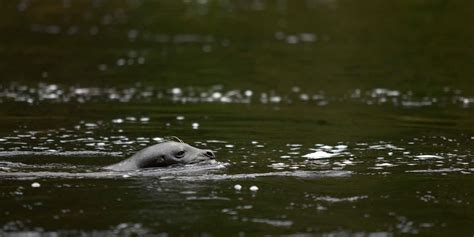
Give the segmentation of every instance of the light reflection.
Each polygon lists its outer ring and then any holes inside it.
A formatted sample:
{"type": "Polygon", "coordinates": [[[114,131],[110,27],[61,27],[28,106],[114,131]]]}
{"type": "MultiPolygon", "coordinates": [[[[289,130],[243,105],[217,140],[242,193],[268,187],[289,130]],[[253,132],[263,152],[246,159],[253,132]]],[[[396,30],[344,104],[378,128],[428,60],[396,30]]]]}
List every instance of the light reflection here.
{"type": "MultiPolygon", "coordinates": [[[[225,90],[222,86],[214,86],[207,88],[190,87],[184,88],[157,89],[149,86],[136,86],[125,88],[109,88],[66,86],[55,84],[40,83],[36,86],[29,86],[13,83],[9,85],[0,85],[0,102],[7,101],[23,102],[34,104],[44,101],[59,103],[65,103],[76,102],[83,103],[101,101],[134,102],[150,102],[162,100],[180,103],[252,103],[259,102],[263,104],[290,104],[299,102],[312,103],[317,106],[326,106],[331,103],[356,102],[370,106],[388,104],[392,106],[417,107],[447,106],[452,105],[469,108],[474,104],[474,99],[464,96],[448,94],[435,97],[418,97],[410,91],[405,92],[381,89],[368,90],[364,92],[359,89],[352,91],[347,95],[328,95],[323,91],[311,92],[293,88],[287,93],[272,90],[265,92],[259,92],[248,89],[244,90],[236,89],[225,90]]],[[[129,58],[119,58],[116,62],[117,67],[129,66],[137,63],[142,65],[146,58],[133,56],[129,58]]],[[[104,71],[108,70],[108,65],[100,64],[97,69],[104,71]]],[[[48,77],[48,72],[43,72],[42,77],[48,77]]]]}

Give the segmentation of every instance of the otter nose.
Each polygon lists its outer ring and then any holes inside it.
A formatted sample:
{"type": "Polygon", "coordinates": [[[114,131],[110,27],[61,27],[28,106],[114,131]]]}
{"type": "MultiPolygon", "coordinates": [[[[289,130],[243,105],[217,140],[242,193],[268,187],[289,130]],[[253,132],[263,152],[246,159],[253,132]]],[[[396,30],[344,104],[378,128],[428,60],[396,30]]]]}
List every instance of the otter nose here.
{"type": "Polygon", "coordinates": [[[213,151],[209,150],[205,150],[204,153],[205,156],[212,159],[215,159],[215,156],[213,151]]]}

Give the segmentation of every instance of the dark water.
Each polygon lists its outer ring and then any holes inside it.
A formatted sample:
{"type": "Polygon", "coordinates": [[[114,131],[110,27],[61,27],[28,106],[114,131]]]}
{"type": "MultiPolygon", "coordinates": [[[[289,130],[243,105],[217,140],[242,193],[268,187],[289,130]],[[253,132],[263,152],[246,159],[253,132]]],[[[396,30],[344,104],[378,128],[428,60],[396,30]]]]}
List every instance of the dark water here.
{"type": "Polygon", "coordinates": [[[474,119],[474,52],[473,5],[471,1],[346,1],[342,0],[270,1],[193,0],[175,1],[67,1],[0,1],[0,236],[110,235],[205,236],[249,236],[272,235],[310,236],[392,236],[407,235],[440,236],[472,236],[474,223],[474,119]],[[216,150],[217,163],[127,172],[102,171],[101,167],[118,161],[167,136],[177,136],[191,145],[216,150]]]}

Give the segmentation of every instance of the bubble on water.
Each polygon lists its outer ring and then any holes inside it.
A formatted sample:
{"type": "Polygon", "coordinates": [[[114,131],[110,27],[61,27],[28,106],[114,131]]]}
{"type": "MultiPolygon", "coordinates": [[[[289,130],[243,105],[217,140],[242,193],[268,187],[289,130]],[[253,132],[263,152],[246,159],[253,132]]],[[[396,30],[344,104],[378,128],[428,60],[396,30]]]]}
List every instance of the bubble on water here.
{"type": "Polygon", "coordinates": [[[218,99],[222,97],[222,93],[218,92],[215,92],[212,94],[212,98],[217,99],[218,99]]]}
{"type": "Polygon", "coordinates": [[[175,95],[179,95],[183,93],[184,92],[180,89],[182,88],[178,88],[176,87],[172,89],[171,88],[171,93],[175,95]]]}
{"type": "Polygon", "coordinates": [[[300,36],[301,41],[304,42],[315,42],[317,38],[315,34],[311,33],[301,33],[300,36]]]}
{"type": "Polygon", "coordinates": [[[127,61],[123,58],[121,58],[117,60],[116,64],[119,66],[124,66],[126,62],[127,61]]]}
{"type": "Polygon", "coordinates": [[[299,41],[298,37],[294,35],[290,35],[286,37],[286,40],[288,44],[297,44],[299,41]]]}
{"type": "Polygon", "coordinates": [[[150,120],[150,118],[148,117],[141,117],[140,120],[140,122],[149,122],[150,120]]]}
{"type": "Polygon", "coordinates": [[[198,124],[200,123],[195,123],[197,122],[193,123],[192,124],[192,128],[194,129],[198,129],[200,125],[198,124]]]}
{"type": "Polygon", "coordinates": [[[119,118],[115,119],[113,119],[112,122],[115,123],[122,123],[125,121],[123,119],[119,118]]]}
{"type": "Polygon", "coordinates": [[[275,103],[280,103],[282,101],[282,97],[278,96],[271,96],[270,98],[270,102],[275,103]]]}
{"type": "Polygon", "coordinates": [[[151,139],[158,142],[160,142],[164,140],[164,139],[160,137],[155,137],[151,139]]]}
{"type": "Polygon", "coordinates": [[[301,88],[297,86],[293,86],[291,89],[291,91],[295,93],[299,93],[301,90],[301,88]]]}
{"type": "Polygon", "coordinates": [[[300,97],[300,99],[304,101],[308,101],[309,100],[309,96],[306,94],[301,94],[300,97]]]}
{"type": "Polygon", "coordinates": [[[235,186],[234,184],[234,189],[238,191],[239,191],[243,188],[242,187],[240,184],[236,184],[235,186]]]}
{"type": "Polygon", "coordinates": [[[260,189],[256,186],[254,185],[250,187],[249,190],[255,192],[259,190],[260,189]]]}
{"type": "Polygon", "coordinates": [[[176,119],[177,120],[181,121],[185,119],[185,117],[183,116],[177,116],[176,119]]]}
{"type": "Polygon", "coordinates": [[[40,183],[36,182],[35,182],[31,184],[31,187],[35,188],[39,188],[41,186],[40,183]]]}

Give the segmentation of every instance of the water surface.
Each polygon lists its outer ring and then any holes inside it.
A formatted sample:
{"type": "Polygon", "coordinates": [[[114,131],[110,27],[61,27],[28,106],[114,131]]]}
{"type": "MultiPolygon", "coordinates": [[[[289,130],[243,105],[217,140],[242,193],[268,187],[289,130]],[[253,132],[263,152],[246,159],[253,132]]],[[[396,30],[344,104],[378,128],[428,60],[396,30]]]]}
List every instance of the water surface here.
{"type": "Polygon", "coordinates": [[[0,235],[11,236],[25,235],[46,236],[67,235],[142,235],[251,236],[255,235],[374,236],[422,235],[431,236],[473,236],[474,121],[473,53],[472,4],[468,1],[399,1],[395,2],[326,0],[288,1],[63,1],[20,1],[1,2],[0,85],[0,235]],[[216,151],[217,161],[207,164],[126,172],[105,172],[101,167],[120,161],[144,147],[157,143],[167,136],[177,136],[191,145],[216,151]]]}

